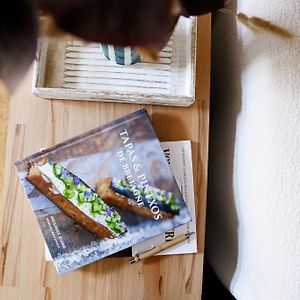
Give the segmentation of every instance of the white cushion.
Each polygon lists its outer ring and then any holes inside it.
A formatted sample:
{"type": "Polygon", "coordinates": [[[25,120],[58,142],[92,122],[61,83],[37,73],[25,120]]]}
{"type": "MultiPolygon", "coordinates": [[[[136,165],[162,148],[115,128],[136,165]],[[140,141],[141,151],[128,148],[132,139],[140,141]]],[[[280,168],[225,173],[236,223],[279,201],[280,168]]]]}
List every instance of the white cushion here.
{"type": "MultiPolygon", "coordinates": [[[[254,34],[242,25],[236,23],[231,16],[219,14],[213,26],[212,87],[211,134],[207,223],[206,253],[215,272],[237,299],[300,299],[300,38],[290,42],[265,34],[254,34]]],[[[281,25],[300,35],[300,0],[243,0],[238,2],[237,10],[247,14],[264,18],[281,25]]],[[[235,0],[230,7],[236,7],[235,0]]]]}

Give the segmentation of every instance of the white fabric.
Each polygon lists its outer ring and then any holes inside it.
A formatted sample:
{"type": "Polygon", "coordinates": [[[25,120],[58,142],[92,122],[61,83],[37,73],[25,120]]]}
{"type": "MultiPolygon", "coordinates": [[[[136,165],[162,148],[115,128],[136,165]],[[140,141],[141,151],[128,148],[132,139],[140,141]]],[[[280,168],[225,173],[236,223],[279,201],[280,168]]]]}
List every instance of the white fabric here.
{"type": "MultiPolygon", "coordinates": [[[[213,76],[212,90],[213,96],[211,130],[206,250],[209,261],[218,276],[237,299],[272,299],[289,300],[300,299],[300,38],[293,42],[287,42],[271,35],[254,34],[242,25],[236,23],[234,18],[219,13],[213,25],[213,76]]],[[[287,28],[300,35],[300,0],[240,0],[237,5],[237,11],[264,18],[287,28]]],[[[236,8],[235,0],[230,7],[236,8]]]]}

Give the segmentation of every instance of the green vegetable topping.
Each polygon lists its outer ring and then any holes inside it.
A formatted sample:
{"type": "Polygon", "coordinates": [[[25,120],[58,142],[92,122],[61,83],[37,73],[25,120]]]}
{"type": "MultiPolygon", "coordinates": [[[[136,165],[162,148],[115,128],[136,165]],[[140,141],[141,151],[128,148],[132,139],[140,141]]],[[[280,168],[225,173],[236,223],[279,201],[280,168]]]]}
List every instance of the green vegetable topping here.
{"type": "Polygon", "coordinates": [[[97,217],[97,215],[103,216],[105,221],[107,225],[114,233],[119,234],[126,232],[126,224],[123,222],[121,222],[121,217],[118,212],[114,210],[110,207],[101,199],[99,195],[92,190],[82,181],[76,176],[71,173],[60,165],[54,163],[53,168],[53,174],[60,180],[64,183],[65,187],[63,194],[66,198],[70,200],[76,198],[78,206],[85,204],[90,204],[90,212],[93,217],[97,217]]]}
{"type": "Polygon", "coordinates": [[[85,203],[85,199],[84,194],[83,192],[79,193],[78,194],[78,205],[83,205],[81,204],[85,203]]]}
{"type": "Polygon", "coordinates": [[[95,201],[93,202],[92,203],[92,211],[95,212],[102,212],[104,210],[103,207],[103,205],[99,202],[95,201]]]}
{"type": "Polygon", "coordinates": [[[61,175],[62,171],[62,167],[61,166],[56,164],[56,165],[53,166],[54,174],[58,177],[61,175]]]}
{"type": "Polygon", "coordinates": [[[75,195],[75,191],[70,189],[65,189],[63,193],[66,198],[68,199],[72,199],[75,195]]]}
{"type": "Polygon", "coordinates": [[[87,189],[88,188],[84,185],[82,184],[78,184],[80,185],[77,185],[77,190],[80,192],[85,192],[87,189]]]}

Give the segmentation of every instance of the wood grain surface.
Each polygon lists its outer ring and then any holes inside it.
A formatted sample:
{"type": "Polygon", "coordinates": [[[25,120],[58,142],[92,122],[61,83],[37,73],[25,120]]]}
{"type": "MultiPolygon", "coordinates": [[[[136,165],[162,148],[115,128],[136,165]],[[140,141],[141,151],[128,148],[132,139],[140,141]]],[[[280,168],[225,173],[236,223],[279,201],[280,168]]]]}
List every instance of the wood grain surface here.
{"type": "Polygon", "coordinates": [[[5,157],[6,148],[7,132],[8,120],[9,102],[9,98],[10,100],[9,94],[6,88],[0,79],[0,219],[1,221],[2,213],[2,208],[3,202],[1,201],[3,196],[3,181],[5,157]]]}
{"type": "MultiPolygon", "coordinates": [[[[150,258],[140,264],[128,265],[128,259],[118,258],[104,259],[62,276],[58,276],[53,265],[45,260],[43,239],[34,216],[17,177],[13,162],[37,151],[41,148],[48,147],[138,109],[141,105],[53,100],[44,100],[31,95],[31,83],[32,73],[28,75],[11,99],[9,113],[7,147],[4,172],[0,178],[4,179],[2,220],[0,230],[0,299],[31,299],[62,299],[66,300],[97,299],[201,299],[202,275],[205,229],[209,117],[210,67],[210,14],[199,18],[198,31],[197,72],[197,101],[189,108],[146,106],[160,140],[191,140],[192,144],[196,203],[196,213],[198,234],[199,254],[158,257],[150,258]]],[[[7,116],[7,97],[1,98],[0,156],[0,170],[3,170],[4,155],[3,151],[5,123],[7,116]]]]}

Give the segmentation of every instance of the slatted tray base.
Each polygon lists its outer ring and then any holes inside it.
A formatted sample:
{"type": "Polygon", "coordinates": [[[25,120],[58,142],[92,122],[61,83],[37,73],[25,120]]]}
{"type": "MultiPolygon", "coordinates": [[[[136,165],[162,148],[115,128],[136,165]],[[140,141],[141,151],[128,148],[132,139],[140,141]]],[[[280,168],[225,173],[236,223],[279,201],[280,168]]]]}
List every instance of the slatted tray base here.
{"type": "Polygon", "coordinates": [[[110,101],[168,105],[188,106],[195,101],[195,63],[196,41],[196,18],[181,18],[178,23],[173,35],[167,45],[159,54],[159,62],[153,63],[144,60],[138,63],[128,66],[117,65],[104,57],[100,45],[96,43],[86,43],[76,40],[65,42],[56,43],[45,40],[40,41],[35,68],[33,84],[33,93],[41,97],[46,98],[81,100],[110,101]]]}

